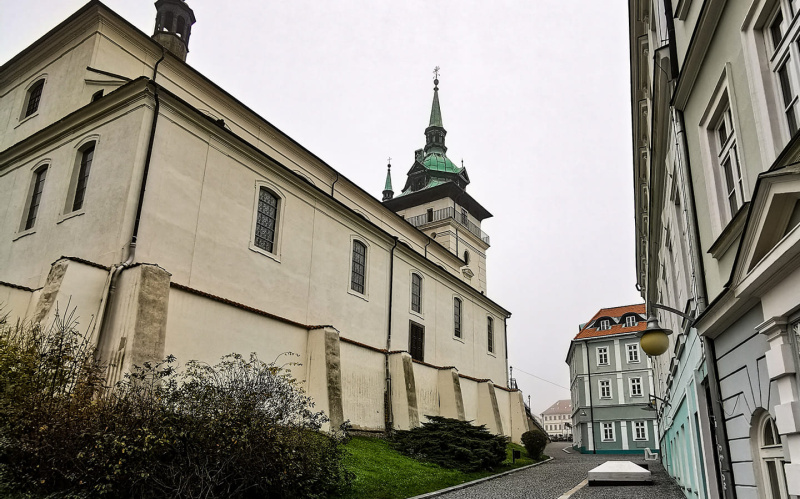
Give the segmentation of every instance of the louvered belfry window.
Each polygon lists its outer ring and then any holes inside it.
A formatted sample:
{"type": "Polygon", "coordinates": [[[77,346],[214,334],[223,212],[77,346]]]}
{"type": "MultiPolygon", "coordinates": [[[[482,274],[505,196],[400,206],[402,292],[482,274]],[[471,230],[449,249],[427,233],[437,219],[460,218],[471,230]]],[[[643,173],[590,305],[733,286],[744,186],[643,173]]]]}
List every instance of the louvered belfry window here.
{"type": "Polygon", "coordinates": [[[255,245],[259,248],[272,253],[274,248],[277,216],[278,201],[278,197],[265,188],[260,188],[259,196],[255,235],[255,245]]]}
{"type": "Polygon", "coordinates": [[[366,251],[366,247],[361,241],[353,241],[352,260],[351,285],[351,289],[356,292],[361,294],[365,294],[366,251]]]}

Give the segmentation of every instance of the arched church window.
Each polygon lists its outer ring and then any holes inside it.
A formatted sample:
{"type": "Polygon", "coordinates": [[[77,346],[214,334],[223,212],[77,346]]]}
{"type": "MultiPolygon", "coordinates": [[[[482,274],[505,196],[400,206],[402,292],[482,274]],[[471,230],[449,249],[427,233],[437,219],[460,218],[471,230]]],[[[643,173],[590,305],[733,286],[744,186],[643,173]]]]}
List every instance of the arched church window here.
{"type": "Polygon", "coordinates": [[[185,28],[185,19],[181,16],[179,16],[178,19],[177,28],[176,32],[179,37],[184,38],[185,36],[184,32],[185,28]]]}

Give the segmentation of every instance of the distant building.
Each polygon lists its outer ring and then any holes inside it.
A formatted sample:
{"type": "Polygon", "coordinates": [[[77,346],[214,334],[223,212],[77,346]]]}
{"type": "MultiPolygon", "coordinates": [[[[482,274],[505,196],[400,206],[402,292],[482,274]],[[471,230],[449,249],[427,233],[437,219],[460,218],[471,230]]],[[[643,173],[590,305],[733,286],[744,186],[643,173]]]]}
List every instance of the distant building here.
{"type": "Polygon", "coordinates": [[[570,367],[572,403],[573,446],[583,453],[643,453],[645,448],[658,449],[658,431],[655,411],[649,410],[649,396],[652,392],[653,378],[651,362],[640,349],[637,334],[646,328],[644,304],[600,309],[587,324],[581,325],[578,335],[572,340],[566,361],[570,367]]]}
{"type": "Polygon", "coordinates": [[[543,425],[547,434],[551,437],[571,438],[572,434],[572,404],[570,400],[559,400],[542,413],[541,417],[543,425]]]}

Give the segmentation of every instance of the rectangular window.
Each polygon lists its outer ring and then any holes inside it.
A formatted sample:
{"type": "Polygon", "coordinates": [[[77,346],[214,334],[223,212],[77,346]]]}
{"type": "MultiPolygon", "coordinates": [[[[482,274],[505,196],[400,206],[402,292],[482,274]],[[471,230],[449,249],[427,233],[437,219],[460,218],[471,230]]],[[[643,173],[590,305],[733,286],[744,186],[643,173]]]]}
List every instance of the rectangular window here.
{"type": "Polygon", "coordinates": [[[630,397],[642,397],[642,378],[639,377],[635,378],[630,378],[630,397]]]}
{"type": "Polygon", "coordinates": [[[411,294],[411,308],[413,312],[421,313],[421,290],[422,280],[421,276],[415,273],[412,273],[411,294]]]}
{"type": "Polygon", "coordinates": [[[409,352],[413,360],[424,361],[424,326],[410,321],[409,342],[409,352]]]}
{"type": "Polygon", "coordinates": [[[44,185],[47,173],[47,167],[45,166],[36,171],[33,181],[33,187],[24,227],[25,230],[31,229],[35,224],[42,195],[44,185]]]}
{"type": "Polygon", "coordinates": [[[487,319],[487,332],[488,352],[493,353],[494,351],[494,339],[493,322],[493,318],[489,317],[487,319]]]}
{"type": "Polygon", "coordinates": [[[434,221],[434,214],[433,209],[428,208],[426,212],[426,220],[429,224],[430,223],[434,221]]]}
{"type": "Polygon", "coordinates": [[[785,62],[777,71],[783,103],[784,111],[786,117],[790,135],[794,135],[797,130],[796,104],[797,100],[790,77],[791,58],[787,58],[785,62]]]}
{"type": "Polygon", "coordinates": [[[274,248],[278,203],[278,197],[267,189],[262,187],[259,191],[259,195],[254,245],[268,252],[272,253],[274,248]]]}
{"type": "Polygon", "coordinates": [[[610,324],[610,320],[606,319],[602,320],[600,322],[599,330],[606,330],[610,329],[611,325],[610,324]]]}
{"type": "Polygon", "coordinates": [[[468,217],[468,213],[466,209],[462,207],[461,212],[461,220],[463,225],[468,226],[468,221],[469,223],[468,217]]]}
{"type": "Polygon", "coordinates": [[[634,441],[640,441],[647,440],[647,430],[645,421],[634,421],[634,441]]]}
{"type": "Polygon", "coordinates": [[[637,317],[635,316],[627,316],[626,319],[626,327],[634,327],[638,324],[637,317]]]}
{"type": "Polygon", "coordinates": [[[597,361],[598,365],[608,365],[609,363],[608,347],[597,347],[597,361]]]}
{"type": "Polygon", "coordinates": [[[458,298],[454,298],[453,306],[454,314],[454,336],[458,338],[462,337],[461,327],[462,309],[462,301],[458,298]]]}
{"type": "Polygon", "coordinates": [[[83,205],[85,192],[92,164],[94,151],[95,149],[93,145],[82,151],[81,160],[76,185],[75,195],[72,207],[72,212],[81,209],[83,205]]]}
{"type": "Polygon", "coordinates": [[[614,428],[614,423],[602,423],[602,441],[607,442],[611,442],[615,441],[614,428]]]}
{"type": "Polygon", "coordinates": [[[639,363],[640,361],[639,351],[640,351],[638,343],[627,344],[628,363],[639,363]]]}
{"type": "Polygon", "coordinates": [[[609,380],[599,380],[600,398],[603,399],[611,399],[611,389],[609,380]]]}
{"type": "Polygon", "coordinates": [[[361,294],[365,294],[365,280],[366,258],[366,247],[361,241],[353,241],[352,256],[351,286],[351,290],[361,294]]]}

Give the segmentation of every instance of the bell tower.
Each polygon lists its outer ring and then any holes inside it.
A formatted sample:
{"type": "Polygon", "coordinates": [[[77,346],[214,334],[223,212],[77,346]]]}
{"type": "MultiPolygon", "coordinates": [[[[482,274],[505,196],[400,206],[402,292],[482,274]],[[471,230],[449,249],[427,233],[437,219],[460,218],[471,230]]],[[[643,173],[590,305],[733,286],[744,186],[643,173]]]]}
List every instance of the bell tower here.
{"type": "Polygon", "coordinates": [[[152,38],[175,56],[185,61],[188,51],[188,45],[192,26],[196,21],[192,9],[186,4],[185,0],[158,0],[155,5],[157,11],[155,29],[152,38]]]}

